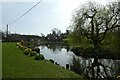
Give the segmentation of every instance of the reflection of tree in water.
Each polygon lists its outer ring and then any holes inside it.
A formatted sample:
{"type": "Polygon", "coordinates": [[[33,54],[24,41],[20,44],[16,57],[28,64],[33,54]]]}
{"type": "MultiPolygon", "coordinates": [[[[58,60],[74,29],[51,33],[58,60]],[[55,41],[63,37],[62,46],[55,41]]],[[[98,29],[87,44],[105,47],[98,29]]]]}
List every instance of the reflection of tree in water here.
{"type": "Polygon", "coordinates": [[[45,46],[46,45],[42,45],[41,48],[43,50],[45,46]]]}
{"type": "Polygon", "coordinates": [[[72,63],[70,63],[70,69],[75,72],[79,74],[82,74],[83,68],[82,70],[82,66],[81,66],[79,57],[77,57],[73,56],[72,63]]]}
{"type": "Polygon", "coordinates": [[[97,61],[99,59],[94,59],[94,63],[93,61],[92,66],[89,66],[85,68],[85,77],[86,75],[89,79],[96,80],[102,80],[100,79],[111,80],[115,78],[115,76],[114,71],[111,67],[103,65],[101,62],[97,61]]]}
{"type": "Polygon", "coordinates": [[[118,61],[114,61],[115,65],[114,67],[116,74],[116,76],[119,76],[120,74],[120,60],[118,61]]]}
{"type": "Polygon", "coordinates": [[[120,69],[119,64],[120,66],[120,61],[113,60],[103,59],[99,60],[98,58],[98,62],[96,59],[86,59],[80,58],[73,56],[72,63],[70,64],[70,68],[71,70],[76,72],[76,73],[85,75],[88,79],[95,80],[116,80],[116,78],[119,74],[120,76],[120,69]]]}
{"type": "Polygon", "coordinates": [[[53,52],[57,51],[57,50],[61,51],[62,47],[60,44],[49,44],[45,45],[48,46],[46,47],[50,49],[54,51],[53,52]]]}
{"type": "Polygon", "coordinates": [[[67,52],[70,51],[71,47],[70,49],[70,46],[66,45],[65,48],[67,51],[67,52]]]}

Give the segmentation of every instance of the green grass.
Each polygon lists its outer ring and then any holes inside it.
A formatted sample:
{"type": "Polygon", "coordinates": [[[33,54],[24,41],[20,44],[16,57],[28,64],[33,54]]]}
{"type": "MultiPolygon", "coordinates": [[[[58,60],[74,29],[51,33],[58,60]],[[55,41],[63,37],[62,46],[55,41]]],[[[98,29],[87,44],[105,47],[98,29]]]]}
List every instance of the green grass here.
{"type": "MultiPolygon", "coordinates": [[[[80,78],[80,76],[69,70],[63,68],[59,66],[53,64],[46,60],[41,60],[43,61],[37,60],[39,61],[32,59],[35,57],[31,57],[27,56],[18,48],[17,47],[15,43],[2,43],[2,77],[5,78],[80,78]]],[[[83,80],[82,78],[81,80],[83,80]]]]}

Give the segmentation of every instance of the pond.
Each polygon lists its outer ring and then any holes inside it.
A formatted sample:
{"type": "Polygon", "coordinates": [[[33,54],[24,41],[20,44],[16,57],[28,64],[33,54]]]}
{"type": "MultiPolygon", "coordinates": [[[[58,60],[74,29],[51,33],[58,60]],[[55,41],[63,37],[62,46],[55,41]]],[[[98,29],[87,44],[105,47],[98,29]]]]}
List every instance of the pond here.
{"type": "MultiPolygon", "coordinates": [[[[86,68],[91,66],[93,62],[93,58],[85,58],[80,56],[76,56],[73,52],[67,50],[69,49],[67,49],[68,47],[60,45],[61,44],[56,45],[56,44],[54,45],[43,45],[39,46],[40,50],[40,54],[43,54],[45,58],[49,60],[50,59],[51,59],[58,63],[60,66],[65,67],[66,67],[66,64],[69,64],[70,66],[69,70],[70,69],[76,72],[76,68],[78,72],[78,70],[81,71],[77,73],[83,73],[81,74],[85,73],[86,69],[85,71],[86,68]]],[[[120,75],[120,60],[104,59],[99,59],[99,62],[105,66],[109,76],[114,77],[112,76],[120,75]]],[[[105,75],[103,71],[102,73],[103,68],[101,67],[100,66],[102,76],[103,74],[105,75]]]]}

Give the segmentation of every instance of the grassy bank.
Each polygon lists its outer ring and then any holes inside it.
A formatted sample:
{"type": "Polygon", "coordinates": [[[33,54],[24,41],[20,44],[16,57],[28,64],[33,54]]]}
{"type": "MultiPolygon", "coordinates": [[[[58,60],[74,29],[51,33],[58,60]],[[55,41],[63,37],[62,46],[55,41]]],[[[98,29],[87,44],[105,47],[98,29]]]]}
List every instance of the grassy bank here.
{"type": "Polygon", "coordinates": [[[69,70],[63,68],[59,66],[53,64],[46,60],[41,60],[43,61],[38,60],[38,61],[33,59],[33,57],[26,56],[19,48],[18,49],[15,43],[2,43],[2,63],[3,61],[2,66],[2,77],[5,78],[80,78],[80,76],[69,70]]]}

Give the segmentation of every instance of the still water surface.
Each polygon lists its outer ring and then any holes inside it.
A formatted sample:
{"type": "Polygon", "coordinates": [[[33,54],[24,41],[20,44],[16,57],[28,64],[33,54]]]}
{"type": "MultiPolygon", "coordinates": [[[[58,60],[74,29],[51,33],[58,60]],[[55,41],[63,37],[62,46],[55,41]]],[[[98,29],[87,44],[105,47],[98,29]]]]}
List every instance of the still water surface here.
{"type": "Polygon", "coordinates": [[[45,58],[49,60],[50,59],[51,59],[58,63],[59,64],[64,67],[65,67],[67,63],[68,65],[71,61],[73,56],[74,56],[76,55],[72,52],[70,51],[66,52],[68,51],[64,48],[58,47],[55,49],[51,49],[46,46],[39,46],[40,50],[40,53],[44,55],[45,58]]]}
{"type": "MultiPolygon", "coordinates": [[[[93,59],[91,58],[85,58],[80,56],[76,56],[73,52],[69,51],[68,52],[65,46],[57,45],[51,45],[53,46],[47,45],[43,45],[45,46],[39,46],[40,50],[40,54],[43,54],[45,58],[49,60],[50,59],[51,59],[58,63],[59,64],[61,65],[59,66],[66,67],[66,63],[67,64],[71,65],[73,62],[73,58],[74,56],[77,60],[78,58],[80,62],[79,62],[81,66],[80,67],[82,71],[85,67],[91,66],[91,64],[93,61],[93,59]]],[[[111,74],[109,75],[115,74],[120,75],[120,60],[105,59],[99,59],[99,62],[103,64],[104,66],[108,66],[115,71],[112,72],[108,72],[111,74]]]]}

